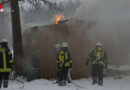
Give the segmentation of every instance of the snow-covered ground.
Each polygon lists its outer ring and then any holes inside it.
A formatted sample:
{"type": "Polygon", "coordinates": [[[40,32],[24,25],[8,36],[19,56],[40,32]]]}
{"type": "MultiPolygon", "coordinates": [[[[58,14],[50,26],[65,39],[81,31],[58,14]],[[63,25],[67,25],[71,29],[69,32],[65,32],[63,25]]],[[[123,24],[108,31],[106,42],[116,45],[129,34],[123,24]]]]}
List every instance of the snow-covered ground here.
{"type": "Polygon", "coordinates": [[[126,71],[130,71],[130,65],[122,65],[118,66],[114,65],[116,66],[112,65],[108,65],[110,66],[108,68],[113,70],[126,71]]]}
{"type": "Polygon", "coordinates": [[[91,78],[86,79],[74,80],[72,81],[83,88],[79,88],[77,87],[73,84],[72,83],[70,84],[67,83],[67,86],[60,87],[56,84],[54,84],[55,81],[42,79],[38,80],[36,80],[29,82],[25,82],[23,87],[23,84],[16,81],[9,81],[9,87],[6,89],[2,88],[2,90],[130,90],[130,75],[126,75],[128,76],[123,76],[123,78],[119,79],[113,79],[113,77],[108,77],[104,78],[104,86],[92,85],[92,81],[91,78]]]}
{"type": "Polygon", "coordinates": [[[9,83],[9,87],[6,89],[4,88],[0,89],[0,90],[130,90],[130,65],[121,65],[120,67],[114,66],[110,66],[108,67],[109,69],[106,74],[107,74],[106,77],[104,73],[105,78],[104,76],[104,81],[103,86],[93,85],[92,84],[92,80],[90,76],[90,78],[86,78],[75,80],[71,80],[74,82],[72,83],[67,83],[67,85],[62,87],[58,86],[58,84],[53,84],[57,81],[55,80],[50,80],[40,79],[34,80],[30,82],[27,82],[26,80],[19,78],[18,78],[15,80],[10,80],[9,83]],[[121,78],[115,79],[114,80],[114,76],[121,76],[121,78]],[[24,84],[19,82],[17,81],[21,81],[25,83],[24,84]]]}

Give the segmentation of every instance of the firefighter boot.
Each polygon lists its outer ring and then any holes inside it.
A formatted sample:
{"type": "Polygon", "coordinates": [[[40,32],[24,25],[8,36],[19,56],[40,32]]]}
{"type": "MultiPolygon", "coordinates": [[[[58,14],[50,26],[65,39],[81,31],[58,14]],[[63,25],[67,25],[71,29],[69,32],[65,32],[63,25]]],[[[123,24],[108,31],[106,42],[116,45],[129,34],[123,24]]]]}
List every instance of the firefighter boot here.
{"type": "Polygon", "coordinates": [[[68,83],[72,83],[69,79],[68,82],[68,83]]]}
{"type": "Polygon", "coordinates": [[[59,86],[66,86],[66,82],[64,81],[59,81],[59,86]]]}
{"type": "Polygon", "coordinates": [[[0,81],[0,89],[2,85],[2,81],[0,81]]]}
{"type": "Polygon", "coordinates": [[[62,86],[66,86],[66,81],[63,80],[62,82],[62,86]]]}
{"type": "Polygon", "coordinates": [[[99,87],[100,86],[103,86],[103,83],[102,82],[98,82],[99,87]]]}
{"type": "Polygon", "coordinates": [[[56,83],[59,83],[59,80],[57,80],[56,83]]]}
{"type": "Polygon", "coordinates": [[[8,80],[4,80],[3,85],[4,88],[8,88],[8,80]]]}
{"type": "Polygon", "coordinates": [[[62,85],[62,81],[59,81],[58,84],[60,87],[62,85]]]}
{"type": "Polygon", "coordinates": [[[97,82],[98,81],[93,81],[92,83],[94,86],[97,82]]]}
{"type": "Polygon", "coordinates": [[[4,83],[3,86],[4,88],[8,88],[8,84],[6,83],[4,83]]]}

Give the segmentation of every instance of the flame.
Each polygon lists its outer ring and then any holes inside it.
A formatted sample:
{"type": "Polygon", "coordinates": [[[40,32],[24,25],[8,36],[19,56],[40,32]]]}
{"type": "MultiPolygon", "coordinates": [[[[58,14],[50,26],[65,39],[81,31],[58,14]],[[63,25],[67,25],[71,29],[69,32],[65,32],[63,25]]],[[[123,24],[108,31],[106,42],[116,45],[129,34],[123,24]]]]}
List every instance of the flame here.
{"type": "Polygon", "coordinates": [[[58,22],[64,19],[64,15],[60,14],[61,15],[55,15],[55,24],[58,24],[58,22]]]}

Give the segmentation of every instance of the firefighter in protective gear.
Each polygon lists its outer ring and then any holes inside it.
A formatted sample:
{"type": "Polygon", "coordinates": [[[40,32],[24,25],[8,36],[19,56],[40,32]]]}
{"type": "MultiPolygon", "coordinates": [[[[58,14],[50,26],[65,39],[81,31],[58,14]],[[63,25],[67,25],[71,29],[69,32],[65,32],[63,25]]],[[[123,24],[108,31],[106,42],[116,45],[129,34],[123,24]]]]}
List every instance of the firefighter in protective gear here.
{"type": "Polygon", "coordinates": [[[102,46],[103,46],[102,43],[98,43],[97,42],[96,47],[89,55],[87,59],[86,65],[87,63],[87,66],[90,60],[92,64],[92,73],[93,85],[97,83],[98,83],[98,85],[102,86],[103,84],[103,73],[104,65],[106,69],[107,67],[107,63],[108,65],[107,59],[107,55],[105,51],[102,46]]]}
{"type": "Polygon", "coordinates": [[[64,43],[63,41],[62,46],[57,58],[57,67],[58,67],[60,71],[59,76],[59,86],[65,86],[66,85],[66,81],[68,76],[68,70],[72,68],[72,58],[70,53],[68,49],[68,45],[65,41],[64,43]]]}
{"type": "Polygon", "coordinates": [[[13,67],[12,64],[13,64],[12,53],[8,47],[8,41],[5,39],[4,38],[0,44],[1,45],[0,50],[0,89],[2,87],[2,83],[3,83],[3,87],[6,88],[8,87],[8,83],[9,75],[13,67]]]}
{"type": "MultiPolygon", "coordinates": [[[[55,46],[57,55],[56,54],[57,58],[58,58],[60,50],[61,50],[61,43],[57,43],[55,46]]],[[[56,83],[60,82],[59,81],[60,68],[59,67],[57,62],[56,72],[57,70],[57,79],[56,83]]]]}

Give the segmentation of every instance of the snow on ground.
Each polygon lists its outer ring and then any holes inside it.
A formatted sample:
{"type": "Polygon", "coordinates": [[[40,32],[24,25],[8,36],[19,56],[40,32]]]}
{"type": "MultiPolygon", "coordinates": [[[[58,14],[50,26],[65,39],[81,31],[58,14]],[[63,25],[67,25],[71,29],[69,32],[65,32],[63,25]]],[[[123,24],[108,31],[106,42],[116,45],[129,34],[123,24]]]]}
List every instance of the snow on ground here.
{"type": "Polygon", "coordinates": [[[56,81],[42,79],[36,80],[29,82],[25,82],[23,87],[23,84],[16,81],[9,81],[9,87],[6,89],[0,89],[3,90],[130,90],[130,75],[126,76],[126,75],[122,77],[124,78],[118,79],[113,79],[113,77],[108,77],[104,78],[104,86],[92,85],[92,81],[91,78],[86,79],[74,80],[72,81],[83,88],[77,88],[74,84],[70,83],[72,84],[67,84],[67,86],[60,87],[56,84],[52,84],[56,81]]]}
{"type": "Polygon", "coordinates": [[[122,71],[130,71],[130,65],[121,65],[119,66],[109,65],[109,69],[117,70],[122,71]]]}

